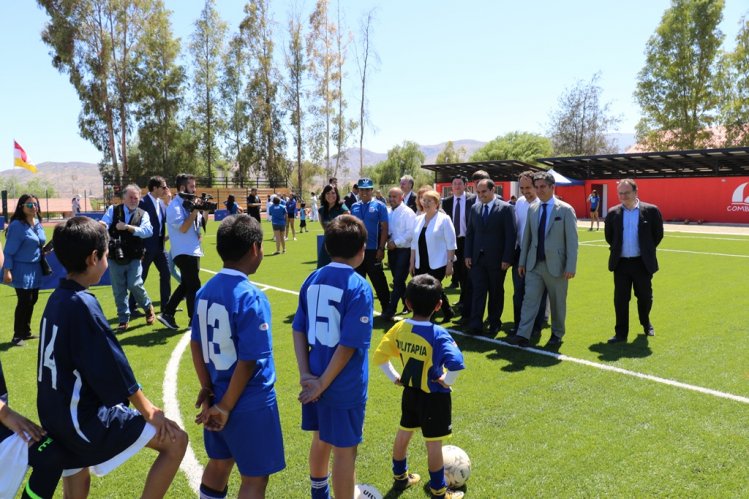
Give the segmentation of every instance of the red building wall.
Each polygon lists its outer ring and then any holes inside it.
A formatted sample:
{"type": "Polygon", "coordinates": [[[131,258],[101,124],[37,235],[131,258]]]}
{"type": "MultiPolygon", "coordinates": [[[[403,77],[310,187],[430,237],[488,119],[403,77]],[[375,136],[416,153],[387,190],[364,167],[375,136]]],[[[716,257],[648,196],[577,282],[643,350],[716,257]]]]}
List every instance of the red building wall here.
{"type": "MultiPolygon", "coordinates": [[[[725,223],[740,223],[749,224],[749,177],[704,177],[700,178],[676,178],[636,179],[638,187],[638,197],[644,201],[657,205],[666,221],[702,220],[706,222],[725,223]]],[[[587,198],[595,185],[607,186],[603,212],[619,203],[616,191],[617,180],[587,180],[584,186],[558,186],[556,190],[558,196],[573,206],[578,216],[582,218],[590,216],[587,198]]]]}

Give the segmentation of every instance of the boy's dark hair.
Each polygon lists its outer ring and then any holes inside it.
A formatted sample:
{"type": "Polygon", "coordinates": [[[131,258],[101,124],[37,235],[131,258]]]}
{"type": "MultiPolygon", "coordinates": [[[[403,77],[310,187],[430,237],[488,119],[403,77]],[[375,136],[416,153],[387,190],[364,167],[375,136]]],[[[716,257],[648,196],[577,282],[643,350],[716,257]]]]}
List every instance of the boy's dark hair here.
{"type": "Polygon", "coordinates": [[[306,207],[306,203],[304,202],[302,202],[301,205],[302,208],[305,208],[306,207]]]}
{"type": "Polygon", "coordinates": [[[425,317],[431,317],[437,304],[441,300],[442,288],[440,281],[433,277],[427,274],[422,274],[414,277],[408,284],[406,290],[405,297],[409,302],[414,314],[425,317]]]}
{"type": "Polygon", "coordinates": [[[109,237],[106,226],[90,218],[83,216],[77,216],[56,225],[53,235],[53,243],[56,257],[69,273],[81,273],[87,270],[86,258],[95,250],[99,258],[103,258],[108,246],[109,237]]]}
{"type": "Polygon", "coordinates": [[[157,188],[166,183],[164,177],[158,176],[152,176],[148,181],[147,186],[148,192],[152,192],[157,188]]]}
{"type": "Polygon", "coordinates": [[[343,214],[337,217],[330,222],[325,229],[325,247],[331,258],[339,258],[348,259],[357,255],[366,242],[367,238],[367,231],[362,221],[355,216],[343,214]]]}
{"type": "Polygon", "coordinates": [[[239,214],[226,217],[221,223],[217,232],[217,251],[223,262],[238,262],[249,251],[254,244],[262,245],[263,235],[262,229],[259,223],[252,217],[246,214],[239,214]]]}

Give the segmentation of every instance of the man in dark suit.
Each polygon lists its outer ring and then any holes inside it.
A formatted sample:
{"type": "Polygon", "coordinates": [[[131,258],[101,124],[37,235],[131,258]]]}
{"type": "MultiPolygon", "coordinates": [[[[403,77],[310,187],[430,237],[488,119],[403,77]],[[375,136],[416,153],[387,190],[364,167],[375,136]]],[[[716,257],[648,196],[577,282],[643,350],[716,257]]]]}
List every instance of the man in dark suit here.
{"type": "MultiPolygon", "coordinates": [[[[171,277],[167,258],[164,248],[166,238],[166,207],[161,197],[167,197],[171,200],[171,193],[164,178],[160,176],[152,176],[147,183],[149,193],[140,200],[139,207],[149,214],[153,231],[152,236],[144,240],[145,253],[142,262],[142,281],[146,281],[151,263],[155,264],[159,274],[161,308],[167,303],[171,294],[171,277]]],[[[135,311],[132,295],[130,309],[135,311]]]]}
{"type": "Polygon", "coordinates": [[[539,172],[533,175],[533,182],[539,202],[529,207],[518,264],[518,275],[525,278],[525,291],[521,311],[521,320],[516,333],[507,339],[508,343],[523,347],[528,346],[545,289],[547,290],[551,305],[552,334],[546,346],[557,347],[562,343],[562,338],[565,334],[566,302],[569,280],[575,277],[578,251],[577,220],[573,208],[554,196],[555,178],[550,172],[539,172]]]}
{"type": "Polygon", "coordinates": [[[465,264],[465,239],[470,212],[476,200],[476,196],[465,192],[467,180],[463,175],[457,175],[452,178],[452,196],[442,200],[442,208],[451,219],[456,232],[457,247],[453,278],[460,285],[460,298],[453,311],[462,315],[464,324],[470,316],[472,293],[467,283],[468,274],[465,264]]]}
{"type": "Polygon", "coordinates": [[[610,247],[609,270],[614,273],[614,302],[616,318],[615,335],[607,341],[613,343],[626,342],[629,328],[629,304],[633,288],[637,300],[638,314],[644,333],[648,336],[654,336],[655,332],[649,316],[652,305],[652,276],[658,269],[656,250],[664,235],[662,216],[657,206],[640,201],[637,196],[637,185],[633,179],[622,179],[617,186],[618,195],[621,203],[610,209],[605,220],[605,237],[610,247]]]}
{"type": "Polygon", "coordinates": [[[359,188],[357,184],[353,184],[350,192],[344,197],[343,202],[351,211],[351,207],[359,200],[358,198],[359,188]]]}
{"type": "Polygon", "coordinates": [[[410,208],[415,212],[417,212],[416,199],[416,194],[413,190],[414,186],[414,178],[410,175],[405,175],[400,178],[400,187],[403,193],[403,203],[410,208]]]}
{"type": "Polygon", "coordinates": [[[471,313],[466,332],[470,334],[481,334],[484,310],[488,297],[489,334],[494,337],[501,327],[501,319],[504,303],[504,281],[507,270],[513,263],[516,238],[516,228],[513,206],[495,197],[495,183],[490,179],[484,179],[477,184],[476,191],[478,198],[471,210],[465,240],[465,266],[469,269],[472,288],[472,295],[471,313]]]}

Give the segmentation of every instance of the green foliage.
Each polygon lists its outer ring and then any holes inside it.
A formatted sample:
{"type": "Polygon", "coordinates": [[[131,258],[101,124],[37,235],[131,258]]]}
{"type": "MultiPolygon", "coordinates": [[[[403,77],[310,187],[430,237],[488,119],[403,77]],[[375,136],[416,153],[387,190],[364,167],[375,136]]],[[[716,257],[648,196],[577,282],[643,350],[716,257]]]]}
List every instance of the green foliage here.
{"type": "Polygon", "coordinates": [[[287,83],[285,87],[285,105],[290,111],[289,116],[292,129],[293,143],[296,155],[296,170],[297,188],[302,192],[304,181],[304,151],[305,147],[304,140],[306,114],[303,110],[304,91],[303,86],[308,69],[308,65],[305,54],[304,40],[302,28],[301,16],[297,9],[290,13],[288,23],[288,32],[289,38],[285,56],[285,65],[287,73],[287,83]]]}
{"type": "Polygon", "coordinates": [[[533,133],[516,131],[500,136],[489,142],[471,156],[470,161],[508,160],[512,159],[534,164],[536,158],[552,156],[553,152],[552,144],[549,138],[533,133]]]}
{"type": "Polygon", "coordinates": [[[443,164],[458,163],[463,162],[467,152],[465,148],[461,146],[458,150],[456,150],[452,141],[448,141],[445,147],[437,156],[435,162],[437,164],[443,164]]]}
{"type": "Polygon", "coordinates": [[[15,198],[24,193],[34,194],[41,198],[44,197],[57,197],[57,191],[55,185],[49,181],[37,178],[32,178],[27,182],[20,182],[16,176],[0,177],[0,190],[7,190],[9,199],[15,198]]]}
{"type": "Polygon", "coordinates": [[[195,31],[192,36],[189,47],[193,60],[193,96],[192,109],[200,134],[200,148],[204,159],[209,185],[212,181],[214,163],[219,152],[216,146],[217,137],[221,135],[225,125],[220,112],[219,95],[220,67],[227,29],[227,25],[221,18],[215,6],[215,0],[206,0],[199,18],[195,23],[195,31]]]}
{"type": "MultiPolygon", "coordinates": [[[[378,185],[383,186],[398,184],[401,177],[406,174],[414,176],[416,189],[417,187],[424,184],[424,174],[422,173],[421,166],[424,162],[425,158],[417,143],[409,141],[404,141],[402,145],[397,145],[388,151],[387,155],[387,159],[365,170],[366,174],[378,185]]],[[[432,183],[431,178],[427,183],[432,183]]]]}
{"type": "Polygon", "coordinates": [[[639,74],[635,97],[642,110],[642,117],[637,126],[638,141],[652,150],[693,149],[708,146],[711,135],[708,129],[714,122],[719,103],[717,90],[718,58],[723,35],[718,27],[722,19],[724,0],[672,0],[672,5],[664,14],[655,34],[648,40],[646,48],[646,62],[639,74]]]}
{"type": "Polygon", "coordinates": [[[565,90],[558,100],[558,107],[551,115],[551,121],[548,132],[552,142],[555,156],[576,156],[612,153],[616,151],[615,144],[610,143],[604,134],[620,121],[620,117],[612,116],[610,110],[610,104],[601,102],[602,89],[598,83],[601,73],[597,73],[592,78],[590,82],[578,81],[572,87],[565,90]]]}
{"type": "Polygon", "coordinates": [[[745,17],[740,21],[741,27],[736,38],[736,50],[724,54],[721,63],[721,70],[719,74],[720,100],[720,114],[719,121],[725,128],[725,134],[724,147],[730,147],[745,146],[749,145],[749,18],[745,17]]]}

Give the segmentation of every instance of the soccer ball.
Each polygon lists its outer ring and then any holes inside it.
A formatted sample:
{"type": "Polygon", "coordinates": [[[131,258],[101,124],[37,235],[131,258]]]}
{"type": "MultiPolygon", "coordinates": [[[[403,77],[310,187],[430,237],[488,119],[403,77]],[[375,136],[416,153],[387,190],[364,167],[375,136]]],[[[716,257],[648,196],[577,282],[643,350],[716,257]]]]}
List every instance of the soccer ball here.
{"type": "Polygon", "coordinates": [[[354,494],[354,499],[383,499],[383,497],[377,488],[371,485],[367,484],[356,484],[354,494]]]}
{"type": "Polygon", "coordinates": [[[442,447],[444,465],[445,477],[448,486],[452,488],[458,488],[463,486],[469,477],[471,472],[471,462],[469,456],[459,447],[452,445],[447,445],[442,447]]]}

